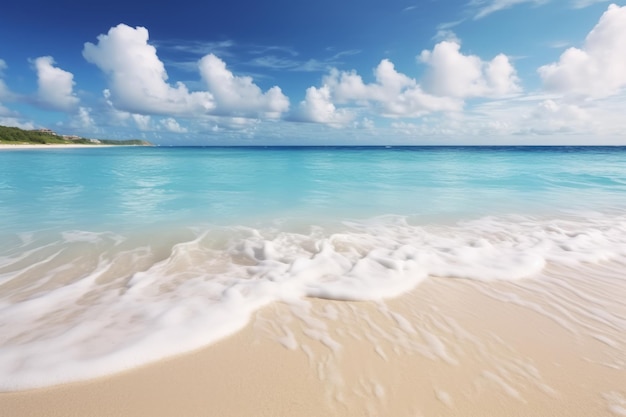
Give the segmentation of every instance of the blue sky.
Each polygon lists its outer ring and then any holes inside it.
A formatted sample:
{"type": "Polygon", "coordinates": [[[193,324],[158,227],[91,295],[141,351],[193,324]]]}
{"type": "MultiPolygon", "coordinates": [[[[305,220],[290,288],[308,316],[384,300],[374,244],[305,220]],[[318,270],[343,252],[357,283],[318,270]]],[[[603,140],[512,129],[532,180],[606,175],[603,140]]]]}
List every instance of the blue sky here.
{"type": "Polygon", "coordinates": [[[0,7],[0,125],[34,128],[47,127],[63,134],[112,139],[144,138],[163,145],[440,144],[626,144],[626,4],[592,0],[438,0],[430,1],[320,0],[316,2],[272,1],[195,2],[180,0],[165,7],[140,1],[106,2],[23,0],[0,7]]]}

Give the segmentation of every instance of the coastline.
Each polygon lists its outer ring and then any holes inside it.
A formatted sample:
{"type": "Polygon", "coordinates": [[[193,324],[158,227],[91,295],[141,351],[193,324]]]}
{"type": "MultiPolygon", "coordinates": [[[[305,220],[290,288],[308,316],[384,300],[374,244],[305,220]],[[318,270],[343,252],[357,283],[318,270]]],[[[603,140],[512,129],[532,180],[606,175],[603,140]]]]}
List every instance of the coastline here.
{"type": "Polygon", "coordinates": [[[0,395],[0,410],[12,416],[66,415],[375,416],[626,416],[626,284],[623,273],[626,221],[621,187],[623,155],[585,155],[563,152],[531,158],[527,153],[467,159],[467,152],[402,154],[390,162],[380,153],[310,153],[237,151],[232,159],[219,150],[204,153],[182,152],[170,159],[158,152],[57,152],[59,159],[42,155],[34,165],[28,151],[3,159],[2,210],[7,239],[2,239],[4,315],[0,379],[6,392],[19,387],[49,387],[0,395]],[[388,213],[384,201],[402,214],[336,224],[342,207],[354,215],[370,201],[378,212],[388,213]],[[210,345],[217,337],[192,344],[237,316],[244,329],[210,345]],[[98,363],[92,360],[130,347],[133,353],[119,360],[98,363]],[[223,227],[203,224],[201,219],[222,219],[225,212],[237,219],[223,227]],[[465,218],[436,219],[456,204],[461,204],[465,218]],[[263,219],[253,224],[243,216],[253,213],[260,219],[266,203],[273,223],[263,219]],[[283,222],[282,211],[296,201],[293,209],[303,217],[283,222]],[[219,315],[207,310],[212,301],[225,301],[219,315]],[[509,204],[520,214],[498,217],[509,204]],[[375,298],[402,295],[383,301],[336,301],[375,298]],[[409,206],[420,210],[414,219],[404,214],[409,206]],[[334,277],[349,278],[346,286],[333,285],[334,277]],[[490,217],[473,217],[475,206],[490,217]],[[534,203],[551,208],[539,215],[534,203]]]}
{"type": "Polygon", "coordinates": [[[135,145],[119,145],[97,144],[14,144],[0,144],[0,150],[13,150],[36,149],[50,149],[73,148],[103,148],[107,147],[128,146],[137,146],[135,145]]]}
{"type": "MultiPolygon", "coordinates": [[[[0,394],[0,408],[13,417],[40,415],[44,409],[49,416],[85,415],[168,416],[175,415],[272,416],[475,416],[547,415],[569,417],[597,415],[620,416],[626,414],[626,378],[624,371],[623,335],[616,331],[613,346],[604,338],[583,331],[588,328],[586,321],[573,329],[551,313],[543,292],[529,292],[529,288],[545,285],[532,279],[525,283],[495,282],[489,283],[431,277],[414,290],[395,299],[378,302],[359,302],[307,299],[293,304],[275,303],[257,312],[244,330],[201,350],[103,378],[22,392],[0,394]]],[[[578,320],[578,311],[570,312],[578,320]]]]}

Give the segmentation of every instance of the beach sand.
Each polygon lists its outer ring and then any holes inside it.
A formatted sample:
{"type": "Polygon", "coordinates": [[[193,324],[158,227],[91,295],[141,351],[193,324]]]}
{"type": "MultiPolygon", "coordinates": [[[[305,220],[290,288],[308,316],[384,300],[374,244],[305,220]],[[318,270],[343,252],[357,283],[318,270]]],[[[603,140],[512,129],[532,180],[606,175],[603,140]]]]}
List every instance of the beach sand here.
{"type": "Polygon", "coordinates": [[[117,145],[95,144],[0,144],[0,150],[13,150],[36,149],[41,149],[78,148],[96,148],[118,146],[135,146],[133,145],[117,145]]]}
{"type": "Polygon", "coordinates": [[[600,287],[616,300],[599,301],[595,283],[585,292],[585,276],[563,288],[563,280],[533,280],[521,282],[480,282],[432,277],[410,293],[396,299],[374,302],[335,301],[314,299],[273,304],[257,312],[244,330],[205,349],[100,379],[23,392],[0,394],[0,414],[13,417],[32,416],[290,416],[615,416],[626,415],[626,337],[619,327],[626,316],[626,308],[617,298],[624,296],[624,284],[610,273],[600,287]],[[599,302],[604,306],[604,313],[594,312],[599,302]]]}

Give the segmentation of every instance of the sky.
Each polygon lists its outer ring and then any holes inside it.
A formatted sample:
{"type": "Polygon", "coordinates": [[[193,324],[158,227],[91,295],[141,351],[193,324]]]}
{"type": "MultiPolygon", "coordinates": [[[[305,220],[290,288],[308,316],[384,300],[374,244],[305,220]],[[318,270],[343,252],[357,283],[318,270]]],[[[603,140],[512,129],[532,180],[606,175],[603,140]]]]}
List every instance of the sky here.
{"type": "Polygon", "coordinates": [[[0,6],[0,124],[28,129],[49,128],[61,134],[108,139],[144,139],[164,145],[626,145],[626,2],[592,0],[322,0],[311,2],[280,0],[231,0],[227,2],[179,0],[164,6],[137,0],[94,2],[71,0],[22,0],[0,6]]]}

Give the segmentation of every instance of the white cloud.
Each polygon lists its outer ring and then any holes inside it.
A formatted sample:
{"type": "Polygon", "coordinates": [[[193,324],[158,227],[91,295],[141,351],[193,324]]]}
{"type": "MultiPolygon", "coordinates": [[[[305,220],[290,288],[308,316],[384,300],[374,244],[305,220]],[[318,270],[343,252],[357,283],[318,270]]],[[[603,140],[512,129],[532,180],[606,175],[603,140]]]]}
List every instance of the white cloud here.
{"type": "Polygon", "coordinates": [[[174,118],[167,118],[159,121],[159,124],[166,130],[170,132],[177,133],[187,133],[188,129],[181,126],[180,125],[174,118]]]}
{"type": "Polygon", "coordinates": [[[566,132],[589,133],[593,132],[594,123],[589,110],[574,104],[564,103],[551,99],[547,99],[538,103],[526,119],[527,121],[521,129],[523,131],[529,131],[533,133],[544,134],[548,134],[556,132],[566,132]]]}
{"type": "Polygon", "coordinates": [[[478,10],[475,15],[473,19],[479,19],[484,17],[495,12],[511,8],[519,4],[529,3],[539,4],[547,1],[543,0],[492,0],[490,1],[473,1],[469,4],[478,8],[478,10]]]}
{"type": "Polygon", "coordinates": [[[454,137],[471,134],[468,132],[463,132],[462,123],[448,117],[437,117],[433,119],[427,118],[422,119],[418,122],[393,121],[390,126],[395,136],[418,137],[434,143],[444,140],[454,142],[454,137]]]}
{"type": "Polygon", "coordinates": [[[458,37],[455,32],[449,29],[438,29],[437,33],[433,36],[433,40],[440,41],[446,41],[460,43],[460,41],[458,37]]]}
{"type": "Polygon", "coordinates": [[[259,120],[241,117],[237,117],[221,118],[215,118],[217,125],[221,128],[225,128],[231,130],[247,131],[249,132],[255,129],[259,124],[259,120]]]}
{"type": "Polygon", "coordinates": [[[35,128],[34,124],[30,121],[25,122],[21,121],[16,118],[12,117],[0,117],[0,125],[10,127],[17,127],[21,129],[27,130],[31,130],[35,128]]]}
{"type": "Polygon", "coordinates": [[[151,130],[151,117],[148,115],[135,114],[131,114],[131,118],[135,123],[138,128],[142,131],[147,131],[151,130]]]}
{"type": "Polygon", "coordinates": [[[386,117],[418,117],[433,111],[459,111],[462,107],[462,101],[452,98],[435,96],[423,92],[416,80],[396,71],[394,65],[391,61],[383,59],[374,71],[376,82],[365,84],[362,77],[355,72],[340,72],[334,69],[325,77],[321,88],[308,88],[305,100],[300,106],[304,115],[309,115],[308,121],[333,124],[338,124],[337,119],[344,123],[353,118],[353,113],[345,109],[336,109],[334,103],[355,107],[367,107],[376,114],[386,117]]]}
{"type": "Polygon", "coordinates": [[[70,123],[71,127],[79,129],[91,129],[95,127],[95,122],[91,115],[91,110],[92,109],[80,106],[76,114],[70,123]]]}
{"type": "Polygon", "coordinates": [[[556,49],[562,49],[569,46],[570,44],[570,42],[566,41],[561,41],[557,40],[557,41],[548,42],[547,45],[548,47],[556,49]]]}
{"type": "Polygon", "coordinates": [[[544,137],[544,141],[552,141],[555,134],[570,138],[570,142],[591,144],[611,142],[618,138],[623,144],[623,133],[626,128],[626,121],[623,117],[623,110],[626,105],[626,96],[622,95],[600,100],[584,101],[574,103],[555,96],[548,98],[537,96],[535,100],[521,101],[503,106],[499,108],[485,105],[482,109],[491,119],[506,120],[512,127],[512,133],[521,136],[533,136],[540,135],[544,137]]]}
{"type": "Polygon", "coordinates": [[[547,90],[570,96],[578,96],[594,98],[607,97],[616,94],[626,86],[626,6],[620,7],[612,3],[586,38],[582,49],[572,47],[566,50],[561,56],[558,62],[539,67],[538,71],[547,90]]]}
{"type": "Polygon", "coordinates": [[[148,43],[149,36],[148,30],[142,27],[134,28],[121,24],[110,29],[108,34],[98,36],[98,44],[85,43],[82,56],[89,62],[98,66],[109,77],[110,97],[116,108],[133,113],[142,114],[176,114],[205,113],[216,108],[212,95],[207,92],[189,92],[184,84],[178,83],[174,86],[167,83],[168,76],[163,65],[156,53],[156,48],[148,43]]]}
{"type": "Polygon", "coordinates": [[[250,61],[250,64],[259,67],[272,69],[277,70],[289,70],[297,67],[302,64],[292,58],[284,57],[278,57],[274,55],[264,55],[255,58],[250,61]]]}
{"type": "Polygon", "coordinates": [[[7,64],[6,63],[3,59],[0,59],[0,76],[4,75],[3,74],[3,71],[8,68],[7,64]]]}
{"type": "Polygon", "coordinates": [[[330,89],[326,84],[320,88],[313,87],[309,87],[306,92],[306,97],[300,104],[299,110],[296,119],[302,121],[327,124],[338,127],[345,125],[354,119],[355,115],[347,109],[339,109],[332,103],[330,89]]]}
{"type": "Polygon", "coordinates": [[[362,120],[354,123],[354,127],[362,129],[371,130],[375,129],[375,122],[365,117],[362,120]]]}
{"type": "Polygon", "coordinates": [[[261,120],[252,118],[236,117],[207,116],[201,119],[196,120],[194,126],[195,130],[210,134],[219,133],[222,139],[226,138],[230,139],[245,138],[250,139],[255,135],[260,127],[274,125],[274,123],[269,123],[261,124],[261,120]]]}
{"type": "Polygon", "coordinates": [[[606,2],[609,0],[573,0],[573,6],[575,9],[579,9],[588,7],[595,4],[600,3],[606,2]]]}
{"type": "Polygon", "coordinates": [[[315,72],[327,70],[332,62],[326,61],[321,61],[314,59],[310,59],[306,61],[302,61],[287,57],[279,57],[272,55],[265,55],[253,59],[248,63],[258,67],[276,70],[284,70],[302,72],[315,72]]]}
{"type": "Polygon", "coordinates": [[[107,99],[116,110],[139,115],[157,115],[195,117],[205,115],[215,115],[239,117],[254,117],[277,118],[289,108],[289,100],[281,91],[279,87],[272,87],[264,94],[249,76],[236,76],[226,68],[226,64],[214,55],[210,54],[201,59],[197,68],[208,89],[204,91],[189,91],[186,85],[180,82],[173,85],[168,82],[168,76],[163,63],[157,55],[156,48],[148,43],[149,36],[148,30],[142,27],[134,28],[121,24],[110,29],[107,35],[99,35],[97,45],[86,43],[83,50],[83,55],[87,61],[95,64],[109,77],[109,91],[107,99]]]}
{"type": "MultiPolygon", "coordinates": [[[[521,4],[528,3],[537,6],[549,3],[553,0],[473,0],[468,5],[475,10],[474,19],[481,19],[495,12],[508,9],[521,4]]],[[[604,2],[609,0],[571,0],[569,3],[572,8],[577,9],[585,8],[598,3],[604,2]]]]}
{"type": "Polygon", "coordinates": [[[346,102],[350,101],[365,102],[371,101],[375,102],[384,103],[392,106],[392,102],[397,99],[402,92],[413,89],[417,87],[417,82],[409,77],[396,71],[394,65],[391,61],[384,59],[379,64],[374,71],[376,82],[369,84],[365,84],[360,76],[355,72],[345,72],[331,71],[331,74],[324,79],[325,84],[331,86],[338,102],[346,102]]]}
{"type": "Polygon", "coordinates": [[[443,41],[435,45],[432,51],[425,50],[419,55],[419,60],[429,66],[424,81],[424,88],[429,92],[436,95],[461,98],[472,97],[500,97],[520,92],[521,88],[514,68],[505,55],[500,54],[490,61],[486,62],[476,55],[465,55],[460,52],[460,43],[456,41],[443,41]]]}
{"type": "Polygon", "coordinates": [[[543,95],[527,95],[510,99],[494,100],[471,104],[464,112],[448,113],[435,113],[410,122],[402,121],[392,122],[391,127],[396,134],[408,137],[419,137],[426,141],[430,140],[454,143],[549,144],[608,144],[623,143],[623,133],[626,129],[626,120],[623,116],[623,110],[626,105],[626,94],[607,99],[572,103],[553,95],[549,96],[543,95]]]}
{"type": "Polygon", "coordinates": [[[109,89],[103,90],[103,94],[106,105],[106,112],[112,121],[116,124],[122,124],[131,118],[131,114],[132,113],[116,109],[111,99],[111,93],[109,89]]]}
{"type": "Polygon", "coordinates": [[[232,40],[226,40],[211,42],[213,41],[198,41],[164,40],[159,41],[157,46],[166,49],[201,56],[211,53],[218,53],[221,55],[231,55],[229,51],[232,48],[237,44],[232,40]]]}
{"type": "Polygon", "coordinates": [[[49,56],[44,56],[34,60],[35,68],[37,72],[38,82],[38,98],[41,103],[54,110],[67,111],[74,109],[79,102],[73,91],[75,83],[73,80],[73,74],[64,70],[54,66],[55,63],[53,58],[49,56]]]}
{"type": "Polygon", "coordinates": [[[245,115],[255,116],[261,114],[271,118],[277,118],[289,108],[289,99],[284,95],[279,87],[275,86],[263,93],[259,87],[254,84],[251,77],[243,76],[236,76],[226,68],[226,64],[213,54],[209,54],[200,60],[199,65],[201,75],[212,94],[217,105],[217,112],[222,114],[245,115]]]}

